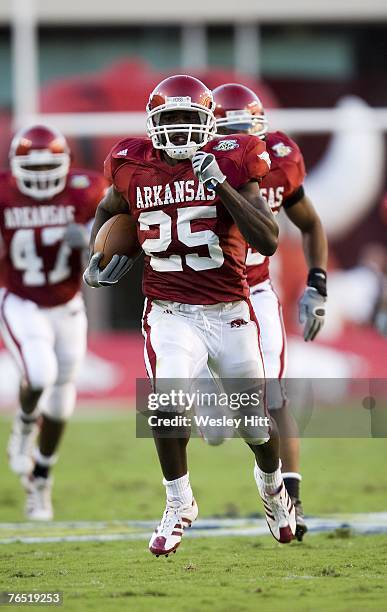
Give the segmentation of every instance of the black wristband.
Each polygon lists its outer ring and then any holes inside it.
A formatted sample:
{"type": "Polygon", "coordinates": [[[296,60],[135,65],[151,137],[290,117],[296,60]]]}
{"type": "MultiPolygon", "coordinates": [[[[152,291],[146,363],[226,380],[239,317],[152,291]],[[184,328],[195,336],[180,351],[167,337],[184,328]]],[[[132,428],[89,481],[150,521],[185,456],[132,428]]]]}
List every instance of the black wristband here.
{"type": "Polygon", "coordinates": [[[286,210],[287,209],[293,206],[299,202],[305,195],[304,187],[301,185],[298,189],[288,196],[283,202],[283,206],[286,210]]]}
{"type": "Polygon", "coordinates": [[[316,289],[321,296],[327,297],[327,275],[326,271],[320,268],[311,268],[309,271],[307,281],[307,285],[316,289]]]}

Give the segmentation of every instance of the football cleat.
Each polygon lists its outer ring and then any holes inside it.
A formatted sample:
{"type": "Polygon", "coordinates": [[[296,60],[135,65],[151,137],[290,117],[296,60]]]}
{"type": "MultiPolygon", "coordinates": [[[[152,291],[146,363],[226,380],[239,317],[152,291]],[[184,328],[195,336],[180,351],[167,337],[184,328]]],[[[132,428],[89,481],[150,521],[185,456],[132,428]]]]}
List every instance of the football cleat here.
{"type": "Polygon", "coordinates": [[[38,426],[36,422],[24,423],[18,414],[15,418],[7,449],[9,464],[12,471],[19,476],[24,476],[30,474],[34,465],[34,461],[32,455],[35,441],[38,431],[38,426]]]}
{"type": "Polygon", "coordinates": [[[297,540],[301,542],[304,536],[308,530],[305,520],[302,504],[300,500],[296,498],[292,498],[292,502],[295,508],[296,526],[295,536],[297,540]]]}
{"type": "Polygon", "coordinates": [[[271,533],[276,540],[283,544],[290,543],[295,536],[296,528],[295,508],[285,488],[284,482],[282,482],[279,492],[273,495],[266,493],[263,484],[256,467],[254,473],[260,495],[264,506],[267,523],[271,533]]]}
{"type": "Polygon", "coordinates": [[[53,518],[53,510],[51,498],[51,491],[53,482],[52,478],[32,477],[22,479],[27,495],[25,510],[26,518],[33,521],[51,521],[53,518]]]}
{"type": "Polygon", "coordinates": [[[176,551],[181,542],[185,527],[189,527],[196,519],[198,515],[198,507],[194,498],[190,506],[183,506],[177,501],[168,501],[161,521],[152,536],[149,543],[149,551],[157,557],[162,556],[168,557],[169,554],[176,551]]]}

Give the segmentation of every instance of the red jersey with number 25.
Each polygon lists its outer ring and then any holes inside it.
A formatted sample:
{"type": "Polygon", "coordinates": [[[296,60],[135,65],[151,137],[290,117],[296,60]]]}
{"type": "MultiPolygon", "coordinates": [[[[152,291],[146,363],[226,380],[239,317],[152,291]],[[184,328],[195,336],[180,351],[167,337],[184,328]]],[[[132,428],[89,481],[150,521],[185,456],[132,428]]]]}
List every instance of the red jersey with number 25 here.
{"type": "Polygon", "coordinates": [[[107,187],[107,183],[104,177],[97,173],[84,170],[71,169],[65,189],[50,200],[35,200],[21,193],[17,188],[15,181],[10,172],[0,172],[0,246],[3,256],[0,264],[3,268],[2,284],[11,292],[25,299],[30,299],[42,307],[51,307],[66,303],[80,290],[82,267],[82,254],[80,250],[72,250],[62,239],[68,224],[73,223],[86,224],[94,218],[96,208],[107,187]]]}
{"type": "MultiPolygon", "coordinates": [[[[171,167],[147,138],[129,138],[118,143],[113,149],[105,162],[105,174],[128,203],[131,215],[137,219],[138,237],[145,254],[143,289],[145,295],[150,298],[193,304],[210,304],[245,299],[249,293],[245,272],[246,244],[230,214],[214,191],[207,190],[194,176],[190,160],[184,160],[171,167]]],[[[265,144],[254,136],[244,135],[233,135],[212,140],[202,150],[214,154],[229,183],[236,189],[252,180],[259,180],[268,172],[270,163],[265,144]]]]}
{"type": "MultiPolygon", "coordinates": [[[[286,206],[286,200],[296,194],[302,185],[305,177],[305,168],[302,154],[296,143],[288,136],[281,132],[273,132],[267,134],[265,139],[267,151],[271,160],[271,170],[263,179],[260,186],[261,195],[268,203],[273,213],[277,214],[282,206],[286,206]]],[[[250,246],[246,260],[248,285],[251,287],[269,278],[269,257],[263,256],[250,246]]]]}

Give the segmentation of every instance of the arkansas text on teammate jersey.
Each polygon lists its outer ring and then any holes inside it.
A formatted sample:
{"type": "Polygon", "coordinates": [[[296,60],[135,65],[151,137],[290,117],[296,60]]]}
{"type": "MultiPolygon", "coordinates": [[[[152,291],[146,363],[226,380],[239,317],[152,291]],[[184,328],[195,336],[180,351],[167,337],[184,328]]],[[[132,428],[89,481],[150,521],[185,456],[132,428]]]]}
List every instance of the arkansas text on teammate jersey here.
{"type": "MultiPolygon", "coordinates": [[[[143,290],[146,297],[193,304],[211,304],[244,299],[249,295],[245,272],[246,244],[232,218],[215,193],[207,191],[194,176],[190,159],[184,160],[174,166],[170,166],[147,138],[131,138],[122,141],[115,146],[105,162],[105,174],[129,204],[130,212],[138,221],[138,237],[146,256],[144,269],[143,290]]],[[[201,149],[215,155],[221,169],[232,186],[237,189],[251,180],[259,180],[268,172],[269,168],[265,144],[255,137],[247,135],[234,135],[213,140],[201,149]]]]}
{"type": "Polygon", "coordinates": [[[4,254],[1,264],[4,269],[4,286],[12,293],[35,302],[42,307],[51,307],[66,303],[79,291],[82,271],[81,251],[72,249],[62,241],[66,226],[70,223],[86,224],[93,219],[96,207],[103,195],[107,185],[105,179],[95,172],[74,169],[70,171],[65,189],[50,200],[38,201],[20,193],[11,174],[7,172],[0,173],[0,247],[4,254]]]}
{"type": "MultiPolygon", "coordinates": [[[[262,197],[266,199],[273,213],[277,214],[281,207],[296,203],[293,198],[302,186],[305,175],[305,168],[302,154],[296,143],[285,134],[280,131],[266,134],[265,142],[271,161],[270,173],[263,178],[260,187],[262,197]]],[[[246,262],[247,266],[247,278],[250,288],[269,278],[269,258],[262,255],[254,249],[249,248],[246,262]]],[[[299,200],[304,193],[300,192],[299,200]]]]}

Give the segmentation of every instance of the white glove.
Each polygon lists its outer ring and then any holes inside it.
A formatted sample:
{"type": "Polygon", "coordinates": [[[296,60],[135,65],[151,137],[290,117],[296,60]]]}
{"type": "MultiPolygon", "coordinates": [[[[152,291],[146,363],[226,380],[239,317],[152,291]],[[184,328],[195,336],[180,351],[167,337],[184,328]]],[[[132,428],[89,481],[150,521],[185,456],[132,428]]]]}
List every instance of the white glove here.
{"type": "Polygon", "coordinates": [[[70,223],[67,227],[63,236],[63,241],[66,242],[71,249],[83,249],[88,247],[89,240],[89,236],[87,231],[85,227],[81,224],[75,223],[70,223]]]}
{"type": "Polygon", "coordinates": [[[304,324],[304,341],[314,340],[314,339],[323,326],[325,319],[325,315],[326,311],[325,307],[326,301],[326,297],[322,296],[314,287],[307,286],[299,302],[299,320],[301,324],[304,324]]]}
{"type": "Polygon", "coordinates": [[[127,273],[134,263],[134,259],[130,259],[126,256],[114,255],[108,265],[102,270],[99,267],[99,263],[103,256],[103,253],[95,253],[91,258],[87,267],[83,275],[84,282],[88,285],[94,288],[115,285],[127,273]]]}
{"type": "Polygon", "coordinates": [[[219,183],[223,183],[226,179],[226,177],[222,172],[214,155],[203,151],[197,151],[191,159],[194,173],[197,178],[201,182],[210,190],[214,190],[219,183]]]}

